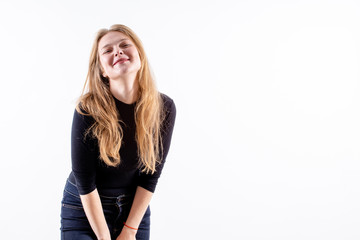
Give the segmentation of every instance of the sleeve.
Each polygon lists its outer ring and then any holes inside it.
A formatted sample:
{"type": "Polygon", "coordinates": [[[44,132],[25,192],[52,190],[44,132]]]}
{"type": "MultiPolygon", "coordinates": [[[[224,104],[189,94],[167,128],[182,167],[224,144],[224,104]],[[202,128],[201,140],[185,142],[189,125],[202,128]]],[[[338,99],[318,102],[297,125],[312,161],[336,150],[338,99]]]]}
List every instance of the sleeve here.
{"type": "Polygon", "coordinates": [[[91,139],[90,134],[85,136],[86,131],[91,125],[94,122],[91,117],[82,115],[75,110],[73,118],[71,137],[71,148],[72,170],[74,174],[78,190],[81,195],[87,194],[93,191],[96,187],[96,168],[97,154],[94,148],[94,139],[91,139]]]}
{"type": "Polygon", "coordinates": [[[162,161],[156,167],[156,171],[152,174],[140,173],[140,176],[138,185],[146,189],[151,192],[154,192],[159,178],[161,174],[170,146],[173,130],[175,122],[176,114],[176,107],[172,99],[171,99],[165,95],[164,104],[166,112],[165,118],[162,124],[162,140],[163,150],[160,154],[162,161]]]}

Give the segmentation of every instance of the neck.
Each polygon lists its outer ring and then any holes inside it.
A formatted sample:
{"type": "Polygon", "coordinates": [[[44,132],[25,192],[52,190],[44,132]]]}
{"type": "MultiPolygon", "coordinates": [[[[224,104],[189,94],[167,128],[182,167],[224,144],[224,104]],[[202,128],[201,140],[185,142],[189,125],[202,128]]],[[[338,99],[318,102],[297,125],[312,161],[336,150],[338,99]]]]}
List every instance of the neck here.
{"type": "Polygon", "coordinates": [[[111,80],[110,78],[110,91],[113,95],[114,97],[123,102],[127,104],[131,104],[135,102],[138,98],[138,82],[134,79],[137,79],[134,77],[132,78],[123,79],[115,80],[111,80]]]}

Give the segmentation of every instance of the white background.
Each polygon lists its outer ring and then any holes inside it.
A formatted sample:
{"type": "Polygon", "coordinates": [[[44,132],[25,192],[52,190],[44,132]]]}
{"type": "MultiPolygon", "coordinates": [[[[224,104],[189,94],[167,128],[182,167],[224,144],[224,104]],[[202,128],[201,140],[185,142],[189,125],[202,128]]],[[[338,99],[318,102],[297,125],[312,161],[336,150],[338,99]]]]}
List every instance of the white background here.
{"type": "Polygon", "coordinates": [[[130,26],[143,41],[160,90],[174,99],[177,107],[177,119],[171,148],[164,171],[152,201],[152,240],[215,239],[273,240],[322,239],[360,239],[360,126],[360,1],[265,1],[183,1],[25,1],[1,0],[0,5],[1,36],[0,41],[1,92],[0,97],[1,120],[0,239],[60,239],[60,203],[65,182],[70,170],[70,131],[75,102],[84,85],[92,41],[98,29],[118,23],[130,26]]]}

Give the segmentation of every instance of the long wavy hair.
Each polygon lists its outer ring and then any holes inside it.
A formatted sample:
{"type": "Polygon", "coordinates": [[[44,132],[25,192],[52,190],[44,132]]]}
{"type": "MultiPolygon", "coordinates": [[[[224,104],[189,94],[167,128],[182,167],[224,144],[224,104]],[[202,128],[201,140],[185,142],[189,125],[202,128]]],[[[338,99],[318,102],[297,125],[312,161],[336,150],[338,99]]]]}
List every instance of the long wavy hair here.
{"type": "Polygon", "coordinates": [[[162,150],[160,128],[164,116],[163,109],[163,102],[161,96],[156,87],[142,43],[135,33],[128,27],[120,24],[116,24],[107,29],[100,29],[97,34],[94,41],[90,56],[88,73],[84,87],[81,95],[76,106],[77,112],[84,115],[89,115],[93,117],[95,121],[93,125],[88,129],[86,135],[90,134],[97,139],[100,152],[100,159],[110,166],[117,167],[121,162],[120,153],[119,151],[122,145],[123,131],[119,122],[119,114],[116,107],[115,101],[110,90],[109,80],[102,75],[101,66],[98,51],[98,44],[101,38],[109,32],[116,31],[123,33],[134,43],[138,51],[141,63],[141,67],[137,73],[136,78],[139,86],[138,93],[138,99],[135,106],[136,140],[138,148],[139,164],[141,171],[148,173],[154,173],[156,165],[161,161],[160,154],[162,150]]]}

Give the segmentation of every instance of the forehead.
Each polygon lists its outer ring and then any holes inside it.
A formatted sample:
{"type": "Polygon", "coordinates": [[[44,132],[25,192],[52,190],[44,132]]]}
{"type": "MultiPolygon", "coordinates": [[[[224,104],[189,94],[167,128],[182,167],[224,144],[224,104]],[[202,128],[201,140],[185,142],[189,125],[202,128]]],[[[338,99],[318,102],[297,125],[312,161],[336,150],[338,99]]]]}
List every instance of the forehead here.
{"type": "Polygon", "coordinates": [[[98,44],[98,48],[99,50],[103,48],[104,46],[108,45],[112,45],[116,44],[124,39],[130,40],[130,38],[126,35],[120,32],[114,31],[110,31],[101,38],[98,44]]]}

